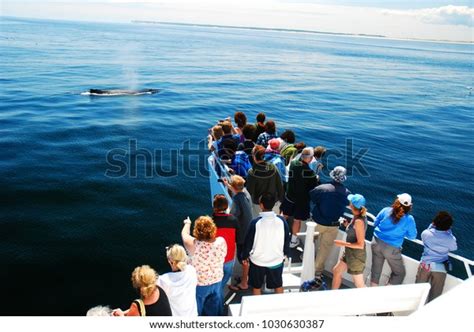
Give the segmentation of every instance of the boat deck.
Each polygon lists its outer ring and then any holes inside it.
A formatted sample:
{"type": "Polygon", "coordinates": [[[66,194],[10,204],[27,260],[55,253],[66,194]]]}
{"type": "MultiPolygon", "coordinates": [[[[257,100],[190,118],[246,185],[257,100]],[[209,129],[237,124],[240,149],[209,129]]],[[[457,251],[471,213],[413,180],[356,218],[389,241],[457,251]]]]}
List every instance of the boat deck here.
{"type": "MultiPolygon", "coordinates": [[[[357,310],[353,311],[339,305],[340,295],[339,291],[323,292],[309,292],[308,296],[298,294],[301,282],[313,278],[314,268],[314,256],[317,250],[318,233],[315,229],[316,225],[313,221],[303,221],[301,231],[298,235],[302,243],[301,248],[307,247],[303,254],[302,250],[292,249],[290,255],[291,260],[285,269],[284,276],[284,287],[287,295],[275,302],[276,298],[271,295],[260,297],[251,296],[251,290],[234,292],[225,287],[225,295],[226,305],[242,304],[242,297],[247,297],[243,300],[245,309],[238,311],[239,315],[262,314],[264,308],[271,308],[271,315],[288,314],[288,303],[293,303],[293,309],[298,308],[303,312],[309,308],[317,313],[326,312],[328,306],[316,307],[312,303],[306,303],[308,299],[328,303],[334,303],[334,308],[327,314],[354,315],[364,315],[385,312],[393,312],[399,315],[407,315],[417,310],[423,305],[429,291],[428,284],[415,284],[416,275],[419,264],[419,256],[423,248],[423,243],[419,240],[406,240],[403,246],[402,257],[407,272],[402,286],[370,287],[362,289],[353,289],[352,277],[347,272],[343,274],[342,286],[344,293],[345,301],[352,301],[357,310]],[[361,307],[358,301],[362,298],[370,299],[371,295],[374,302],[380,301],[380,297],[387,299],[391,298],[390,303],[386,302],[377,303],[377,307],[373,309],[373,303],[367,300],[365,307],[361,307]],[[304,302],[309,306],[300,308],[304,302]]],[[[451,252],[449,256],[453,263],[454,269],[448,273],[443,290],[443,295],[464,282],[463,280],[472,277],[474,262],[451,252]]],[[[222,164],[216,156],[212,155],[208,159],[210,174],[209,180],[212,198],[216,194],[224,194],[231,205],[232,199],[226,187],[218,180],[223,177],[230,178],[226,165],[222,164]]],[[[367,256],[365,269],[363,273],[366,285],[369,286],[372,260],[371,243],[373,223],[375,216],[368,211],[368,228],[366,236],[366,250],[367,256]]],[[[343,253],[341,249],[335,246],[331,251],[325,263],[325,279],[328,289],[332,287],[332,269],[338,261],[343,253]]],[[[387,285],[391,272],[389,265],[385,261],[380,280],[380,285],[387,285]]],[[[231,282],[235,284],[235,277],[241,275],[241,266],[237,261],[234,267],[234,275],[231,282]]],[[[336,239],[344,240],[346,235],[344,230],[340,229],[336,239]]],[[[263,290],[263,294],[273,294],[272,291],[263,290]]],[[[349,213],[345,213],[346,217],[352,217],[349,213]]]]}
{"type": "MultiPolygon", "coordinates": [[[[241,303],[242,297],[245,296],[252,296],[252,291],[251,287],[245,290],[234,291],[229,289],[227,285],[224,290],[224,300],[226,311],[228,306],[228,305],[241,303]]],[[[303,251],[304,247],[302,243],[301,245],[296,248],[290,249],[290,256],[292,264],[296,267],[302,265],[303,251]]],[[[236,259],[234,267],[233,276],[230,283],[234,285],[239,283],[242,270],[240,265],[236,259]]],[[[328,290],[331,289],[332,279],[332,274],[326,271],[323,274],[323,279],[325,282],[328,290]]],[[[342,289],[352,288],[354,286],[348,281],[344,279],[341,288],[342,289]]],[[[293,286],[285,288],[285,292],[299,292],[299,289],[293,286]]],[[[271,290],[263,289],[263,295],[275,293],[271,290]]]]}

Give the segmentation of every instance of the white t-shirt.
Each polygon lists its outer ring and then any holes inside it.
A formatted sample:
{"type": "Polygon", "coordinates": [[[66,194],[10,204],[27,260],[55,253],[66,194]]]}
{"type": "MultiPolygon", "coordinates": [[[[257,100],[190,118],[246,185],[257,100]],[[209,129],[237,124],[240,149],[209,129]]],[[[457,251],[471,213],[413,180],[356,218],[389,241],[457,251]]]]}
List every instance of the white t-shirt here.
{"type": "Polygon", "coordinates": [[[166,273],[166,274],[159,276],[157,283],[166,293],[170,304],[173,316],[186,317],[198,317],[196,298],[197,276],[195,268],[191,265],[187,265],[186,269],[183,271],[166,273]]]}

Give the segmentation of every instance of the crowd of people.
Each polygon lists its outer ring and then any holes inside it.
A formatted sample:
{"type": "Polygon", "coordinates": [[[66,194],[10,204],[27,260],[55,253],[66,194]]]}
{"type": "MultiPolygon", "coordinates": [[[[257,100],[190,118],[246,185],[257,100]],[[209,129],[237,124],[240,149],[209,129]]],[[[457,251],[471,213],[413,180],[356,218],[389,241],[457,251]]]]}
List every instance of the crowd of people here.
{"type": "MultiPolygon", "coordinates": [[[[365,243],[367,224],[366,197],[346,189],[347,171],[343,166],[337,166],[329,172],[330,181],[322,184],[321,171],[324,167],[322,159],[327,149],[323,146],[307,147],[304,142],[297,142],[294,131],[286,130],[279,136],[275,122],[267,119],[263,112],[257,115],[255,124],[249,124],[244,112],[236,112],[233,125],[230,118],[220,121],[209,130],[208,148],[228,169],[231,177],[223,177],[222,181],[232,198],[230,206],[225,195],[216,195],[213,200],[212,217],[204,215],[197,218],[191,233],[192,220],[184,219],[181,235],[184,247],[176,244],[167,248],[166,253],[171,272],[160,276],[148,265],[137,267],[132,274],[132,284],[141,297],[133,301],[127,310],[116,309],[110,312],[115,316],[173,315],[185,317],[222,315],[225,286],[234,291],[251,289],[253,295],[260,295],[264,285],[276,293],[283,293],[283,264],[291,249],[300,246],[298,235],[302,221],[312,219],[317,225],[318,238],[316,251],[314,284],[321,284],[327,259],[334,246],[343,247],[344,253],[333,269],[332,290],[341,287],[343,273],[347,271],[352,276],[355,287],[365,287],[363,274],[367,257],[365,243]],[[238,283],[227,285],[233,274],[235,258],[243,267],[238,283]],[[341,226],[347,231],[345,240],[336,239],[341,226]],[[343,216],[348,205],[353,216],[350,220],[343,216]]],[[[391,272],[388,285],[402,284],[406,274],[401,251],[404,239],[414,239],[418,236],[415,221],[411,214],[412,198],[408,193],[396,195],[392,205],[383,209],[376,216],[372,243],[371,286],[379,285],[384,261],[388,262],[391,272]]],[[[428,282],[432,285],[429,297],[429,302],[441,294],[449,267],[448,253],[457,249],[456,240],[451,231],[453,219],[448,212],[440,211],[432,223],[421,235],[424,247],[415,282],[428,282]]],[[[103,308],[97,308],[94,313],[104,313],[103,308]]]]}

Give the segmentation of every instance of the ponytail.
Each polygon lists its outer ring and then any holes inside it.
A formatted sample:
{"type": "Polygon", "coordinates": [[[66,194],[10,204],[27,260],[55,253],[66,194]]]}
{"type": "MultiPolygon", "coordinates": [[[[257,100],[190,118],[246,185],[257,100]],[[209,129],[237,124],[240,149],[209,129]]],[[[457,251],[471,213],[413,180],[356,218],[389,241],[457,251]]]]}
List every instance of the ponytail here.
{"type": "Polygon", "coordinates": [[[155,283],[150,285],[144,286],[140,288],[140,293],[143,298],[146,298],[152,295],[156,287],[155,283]]]}
{"type": "Polygon", "coordinates": [[[187,263],[183,261],[180,261],[179,263],[178,261],[176,265],[177,267],[180,271],[184,271],[186,269],[187,265],[187,263]]]}
{"type": "Polygon", "coordinates": [[[186,269],[187,263],[188,258],[185,250],[182,246],[175,244],[168,248],[167,253],[167,257],[169,261],[175,264],[178,270],[183,271],[186,269]]]}
{"type": "Polygon", "coordinates": [[[156,281],[158,276],[155,270],[153,270],[150,266],[146,265],[141,265],[143,266],[136,267],[132,273],[131,279],[133,287],[139,290],[140,294],[143,298],[147,298],[153,293],[156,288],[156,281]]]}

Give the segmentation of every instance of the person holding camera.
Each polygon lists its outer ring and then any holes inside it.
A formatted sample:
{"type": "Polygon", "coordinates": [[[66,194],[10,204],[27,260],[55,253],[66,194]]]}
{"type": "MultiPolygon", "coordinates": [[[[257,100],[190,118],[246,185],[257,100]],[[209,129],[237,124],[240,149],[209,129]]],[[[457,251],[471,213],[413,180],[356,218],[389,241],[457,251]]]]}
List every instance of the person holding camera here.
{"type": "Polygon", "coordinates": [[[366,201],[363,195],[357,194],[349,194],[348,198],[353,216],[352,220],[344,219],[344,224],[346,231],[346,240],[334,240],[335,246],[340,246],[345,248],[344,254],[339,262],[333,267],[333,274],[332,289],[338,289],[342,282],[342,274],[346,271],[352,275],[353,281],[357,288],[361,288],[365,287],[363,276],[363,272],[365,268],[366,259],[365,240],[365,235],[367,227],[366,209],[365,207],[366,201]]]}

